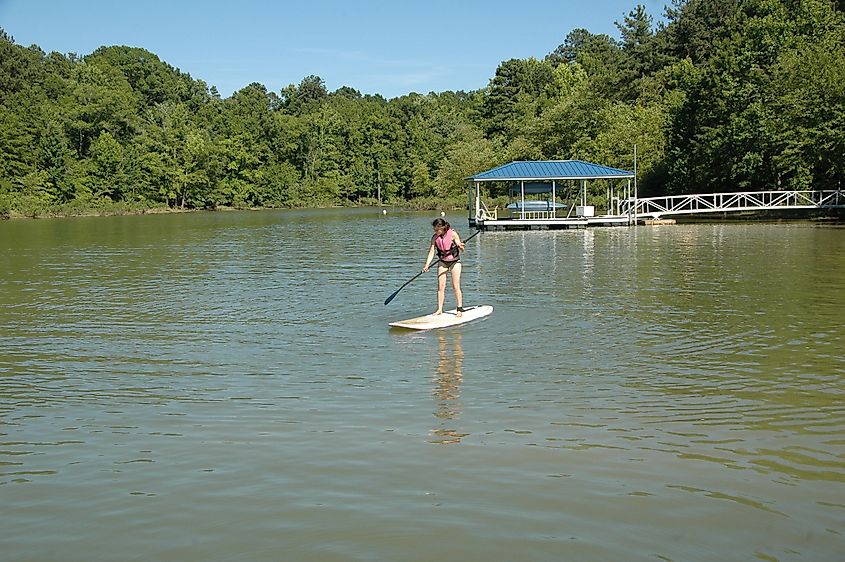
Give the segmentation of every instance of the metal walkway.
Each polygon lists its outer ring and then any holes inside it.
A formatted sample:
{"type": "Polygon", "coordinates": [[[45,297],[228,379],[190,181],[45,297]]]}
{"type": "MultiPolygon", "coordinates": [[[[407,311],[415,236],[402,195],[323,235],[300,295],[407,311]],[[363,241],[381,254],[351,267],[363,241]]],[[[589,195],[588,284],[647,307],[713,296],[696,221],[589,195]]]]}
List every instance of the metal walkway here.
{"type": "Polygon", "coordinates": [[[775,191],[698,194],[644,198],[632,198],[621,200],[618,205],[620,214],[635,217],[651,216],[655,220],[665,216],[750,211],[798,209],[845,208],[845,191],[841,190],[818,191],[775,191]]]}

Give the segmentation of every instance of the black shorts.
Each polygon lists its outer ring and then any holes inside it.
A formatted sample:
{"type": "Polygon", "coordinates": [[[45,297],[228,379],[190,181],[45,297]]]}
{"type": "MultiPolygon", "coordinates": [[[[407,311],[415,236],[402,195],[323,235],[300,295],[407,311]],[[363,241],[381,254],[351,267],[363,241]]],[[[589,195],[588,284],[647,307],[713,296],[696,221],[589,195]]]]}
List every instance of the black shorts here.
{"type": "Polygon", "coordinates": [[[439,260],[438,261],[438,265],[441,266],[445,267],[449,270],[451,270],[455,264],[459,263],[461,259],[457,258],[459,259],[449,261],[439,260]]]}

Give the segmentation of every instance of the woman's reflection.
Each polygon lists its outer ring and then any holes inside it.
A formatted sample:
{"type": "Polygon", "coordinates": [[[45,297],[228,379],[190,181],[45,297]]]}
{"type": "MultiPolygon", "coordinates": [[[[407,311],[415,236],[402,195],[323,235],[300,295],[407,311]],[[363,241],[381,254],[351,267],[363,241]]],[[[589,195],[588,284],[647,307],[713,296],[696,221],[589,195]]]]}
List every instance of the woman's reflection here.
{"type": "Polygon", "coordinates": [[[437,407],[433,415],[439,420],[438,426],[432,430],[430,442],[444,444],[459,443],[466,433],[459,433],[453,424],[458,419],[461,409],[460,396],[464,355],[461,343],[461,335],[459,331],[449,333],[440,331],[438,335],[438,363],[435,375],[433,393],[437,407]]]}

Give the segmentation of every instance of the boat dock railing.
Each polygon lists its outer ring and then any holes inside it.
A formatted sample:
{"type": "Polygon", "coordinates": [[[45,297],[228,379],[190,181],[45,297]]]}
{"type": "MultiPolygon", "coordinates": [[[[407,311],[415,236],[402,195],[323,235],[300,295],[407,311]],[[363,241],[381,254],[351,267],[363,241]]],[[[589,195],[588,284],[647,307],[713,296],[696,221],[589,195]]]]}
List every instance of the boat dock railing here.
{"type": "Polygon", "coordinates": [[[765,210],[788,209],[839,208],[845,207],[845,190],[793,190],[787,191],[738,192],[681,195],[644,198],[629,198],[620,201],[620,213],[638,218],[646,216],[656,219],[666,216],[765,210]]]}

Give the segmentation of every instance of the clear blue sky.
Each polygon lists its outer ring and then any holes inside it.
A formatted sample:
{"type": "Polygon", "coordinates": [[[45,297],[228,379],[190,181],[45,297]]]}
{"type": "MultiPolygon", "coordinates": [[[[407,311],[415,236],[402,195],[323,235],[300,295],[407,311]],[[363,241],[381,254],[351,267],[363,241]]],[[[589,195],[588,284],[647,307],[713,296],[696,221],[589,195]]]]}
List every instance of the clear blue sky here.
{"type": "Polygon", "coordinates": [[[127,45],[145,48],[173,66],[215,87],[225,97],[255,81],[275,92],[312,74],[322,77],[330,91],[347,85],[367,94],[381,94],[389,99],[412,92],[468,91],[486,87],[500,62],[513,58],[543,57],[562,43],[571,29],[581,28],[619,38],[615,22],[642,3],[657,22],[669,0],[545,0],[357,0],[318,0],[278,1],[238,0],[0,0],[0,26],[22,46],[36,44],[46,51],[87,55],[102,45],[127,45]]]}

